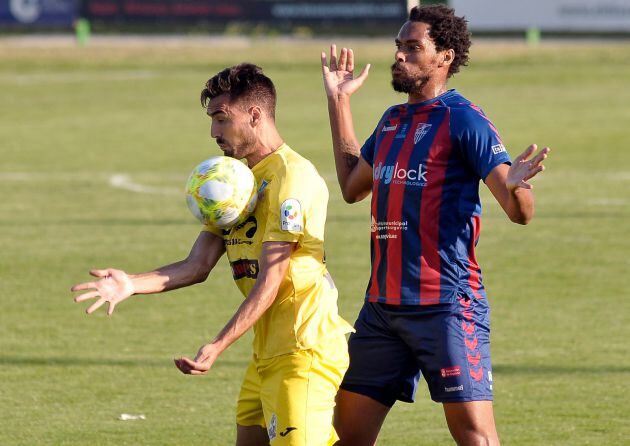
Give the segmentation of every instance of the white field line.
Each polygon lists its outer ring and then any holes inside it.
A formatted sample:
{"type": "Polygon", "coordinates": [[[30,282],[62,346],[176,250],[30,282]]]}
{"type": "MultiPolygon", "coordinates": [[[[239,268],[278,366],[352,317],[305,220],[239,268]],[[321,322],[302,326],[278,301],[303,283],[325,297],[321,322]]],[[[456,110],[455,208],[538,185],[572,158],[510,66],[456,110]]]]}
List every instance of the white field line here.
{"type": "Polygon", "coordinates": [[[149,80],[158,77],[158,73],[146,70],[119,70],[117,71],[108,71],[88,72],[82,71],[78,72],[54,73],[4,74],[0,76],[0,83],[6,83],[18,85],[29,85],[40,84],[43,82],[61,84],[67,84],[100,81],[117,81],[140,80],[149,80]]]}
{"type": "Polygon", "coordinates": [[[183,192],[174,188],[166,187],[156,187],[143,185],[133,181],[129,175],[121,174],[116,174],[109,177],[109,185],[115,188],[122,189],[138,193],[168,195],[181,195],[183,192]]]}
{"type": "MultiPolygon", "coordinates": [[[[181,195],[185,179],[185,175],[143,172],[135,173],[134,177],[152,181],[156,179],[177,181],[182,187],[149,186],[132,179],[132,175],[120,173],[98,173],[56,172],[52,173],[36,172],[0,172],[0,182],[51,181],[69,182],[74,181],[83,181],[106,182],[111,187],[137,193],[164,195],[181,195]]],[[[596,206],[630,206],[630,198],[606,197],[590,197],[585,200],[585,205],[596,206]]],[[[601,180],[612,182],[623,182],[630,181],[630,172],[620,171],[622,172],[609,172],[600,176],[601,180]]],[[[541,196],[537,200],[548,203],[564,204],[574,202],[575,198],[552,196],[541,196]]],[[[321,175],[329,183],[329,187],[336,187],[336,177],[334,173],[326,172],[321,175]]],[[[330,197],[334,200],[337,195],[332,193],[330,197]]]]}

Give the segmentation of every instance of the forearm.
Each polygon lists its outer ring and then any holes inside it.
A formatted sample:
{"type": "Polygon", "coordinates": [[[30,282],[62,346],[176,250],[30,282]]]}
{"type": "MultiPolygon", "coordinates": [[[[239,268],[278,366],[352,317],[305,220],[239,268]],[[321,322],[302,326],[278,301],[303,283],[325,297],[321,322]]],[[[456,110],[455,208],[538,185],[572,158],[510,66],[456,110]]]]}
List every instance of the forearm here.
{"type": "Polygon", "coordinates": [[[143,273],[130,275],[134,288],[134,294],[150,294],[164,292],[187,286],[204,281],[208,276],[210,269],[202,267],[186,260],[182,260],[159,268],[152,271],[143,273]]]}
{"type": "Polygon", "coordinates": [[[222,352],[238,339],[252,327],[272,304],[276,296],[278,290],[278,286],[269,285],[265,277],[259,277],[259,278],[247,297],[240,306],[235,314],[215,338],[211,343],[216,345],[219,351],[222,352]]]}
{"type": "Polygon", "coordinates": [[[345,186],[352,171],[356,166],[359,160],[360,154],[360,147],[355,134],[350,104],[350,96],[328,97],[328,106],[333,146],[335,162],[338,180],[342,191],[345,191],[345,186]]]}
{"type": "Polygon", "coordinates": [[[530,190],[519,187],[508,191],[508,199],[504,210],[512,222],[525,225],[530,222],[534,215],[534,198],[532,193],[530,190]]]}

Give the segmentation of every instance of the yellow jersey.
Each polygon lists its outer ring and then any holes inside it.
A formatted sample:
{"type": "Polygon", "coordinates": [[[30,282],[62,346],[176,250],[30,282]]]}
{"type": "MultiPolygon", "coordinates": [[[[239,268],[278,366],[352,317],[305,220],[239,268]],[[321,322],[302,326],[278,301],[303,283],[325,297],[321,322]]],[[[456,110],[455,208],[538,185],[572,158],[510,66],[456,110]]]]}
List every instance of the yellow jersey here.
{"type": "Polygon", "coordinates": [[[259,270],[259,259],[264,242],[284,241],[297,243],[290,258],[287,273],[280,286],[274,302],[255,324],[253,347],[255,358],[264,359],[292,352],[314,348],[326,340],[354,330],[351,326],[338,315],[337,290],[325,266],[324,237],[328,198],[327,186],[313,165],[285,144],[251,168],[260,190],[256,209],[245,222],[228,230],[220,231],[209,226],[205,229],[223,238],[235,283],[246,298],[256,282],[259,270]]]}

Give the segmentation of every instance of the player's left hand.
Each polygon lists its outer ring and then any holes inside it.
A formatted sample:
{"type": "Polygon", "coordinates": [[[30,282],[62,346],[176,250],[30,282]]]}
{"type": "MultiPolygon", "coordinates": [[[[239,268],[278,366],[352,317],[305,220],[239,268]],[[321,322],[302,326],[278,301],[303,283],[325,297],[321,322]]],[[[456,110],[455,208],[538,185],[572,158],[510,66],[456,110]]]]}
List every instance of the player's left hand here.
{"type": "Polygon", "coordinates": [[[177,368],[184,374],[197,375],[202,375],[207,374],[218,356],[219,356],[220,352],[215,344],[206,344],[200,348],[194,360],[192,360],[186,357],[182,357],[174,359],[174,362],[177,368]]]}
{"type": "Polygon", "coordinates": [[[551,149],[546,147],[539,151],[533,158],[532,156],[537,149],[537,144],[532,144],[521,154],[515,158],[507,173],[506,184],[508,190],[513,191],[518,188],[531,189],[533,186],[527,181],[545,169],[542,163],[551,149]]]}

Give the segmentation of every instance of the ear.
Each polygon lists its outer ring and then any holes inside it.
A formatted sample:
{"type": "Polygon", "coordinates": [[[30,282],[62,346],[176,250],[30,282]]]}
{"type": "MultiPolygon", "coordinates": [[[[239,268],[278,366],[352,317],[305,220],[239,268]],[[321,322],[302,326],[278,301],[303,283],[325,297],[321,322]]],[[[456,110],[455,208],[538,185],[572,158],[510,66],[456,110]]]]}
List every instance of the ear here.
{"type": "Polygon", "coordinates": [[[442,52],[441,57],[440,67],[445,66],[450,66],[454,59],[455,55],[455,53],[453,49],[449,49],[442,52]]]}
{"type": "Polygon", "coordinates": [[[258,106],[253,106],[249,108],[248,112],[250,116],[250,123],[252,127],[255,127],[259,125],[262,120],[264,116],[262,109],[258,106]]]}

